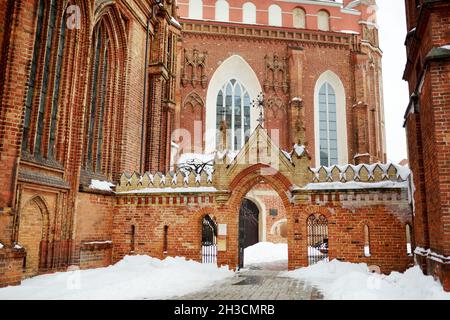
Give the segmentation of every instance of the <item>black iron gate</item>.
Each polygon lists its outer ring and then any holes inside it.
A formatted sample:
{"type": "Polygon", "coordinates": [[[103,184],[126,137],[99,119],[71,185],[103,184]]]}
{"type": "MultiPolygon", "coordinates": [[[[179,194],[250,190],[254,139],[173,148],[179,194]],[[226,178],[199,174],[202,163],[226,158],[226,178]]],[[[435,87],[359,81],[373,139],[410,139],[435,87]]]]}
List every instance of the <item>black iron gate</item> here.
{"type": "Polygon", "coordinates": [[[248,247],[253,245],[259,242],[259,210],[257,206],[251,201],[247,199],[244,199],[241,206],[240,210],[239,221],[239,268],[244,268],[244,250],[248,247]]]}
{"type": "Polygon", "coordinates": [[[208,215],[203,218],[202,225],[202,263],[217,263],[217,225],[213,219],[208,215]]]}
{"type": "Polygon", "coordinates": [[[322,215],[311,215],[307,221],[308,243],[308,261],[309,265],[313,265],[320,261],[329,262],[328,253],[328,248],[329,244],[328,237],[328,223],[326,217],[322,215]]]}

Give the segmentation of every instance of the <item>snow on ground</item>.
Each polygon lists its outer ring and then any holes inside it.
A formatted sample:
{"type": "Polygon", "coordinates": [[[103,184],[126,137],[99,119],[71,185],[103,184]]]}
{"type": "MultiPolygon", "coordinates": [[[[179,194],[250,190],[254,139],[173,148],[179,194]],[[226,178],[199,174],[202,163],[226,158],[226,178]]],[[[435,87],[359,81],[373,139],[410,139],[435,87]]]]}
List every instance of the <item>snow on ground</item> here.
{"type": "Polygon", "coordinates": [[[444,293],[441,285],[430,276],[424,276],[422,272],[418,266],[411,268],[404,273],[392,272],[389,276],[370,273],[366,264],[355,264],[334,260],[328,263],[320,262],[312,266],[285,273],[282,275],[305,281],[317,287],[322,293],[325,299],[339,300],[341,299],[354,300],[416,300],[439,299],[450,300],[450,293],[444,293]]]}
{"type": "Polygon", "coordinates": [[[251,265],[253,264],[264,263],[282,261],[288,261],[288,248],[287,244],[277,244],[266,242],[261,242],[256,244],[245,249],[244,254],[244,265],[251,265]]]}
{"type": "Polygon", "coordinates": [[[143,299],[164,299],[187,294],[204,289],[216,282],[235,275],[227,268],[219,268],[211,264],[202,264],[182,258],[167,258],[163,261],[147,256],[128,256],[115,265],[106,268],[66,272],[39,276],[23,281],[21,286],[0,289],[0,300],[11,299],[25,300],[30,299],[45,300],[49,299],[66,300],[76,300],[81,299],[94,300],[143,299]]]}

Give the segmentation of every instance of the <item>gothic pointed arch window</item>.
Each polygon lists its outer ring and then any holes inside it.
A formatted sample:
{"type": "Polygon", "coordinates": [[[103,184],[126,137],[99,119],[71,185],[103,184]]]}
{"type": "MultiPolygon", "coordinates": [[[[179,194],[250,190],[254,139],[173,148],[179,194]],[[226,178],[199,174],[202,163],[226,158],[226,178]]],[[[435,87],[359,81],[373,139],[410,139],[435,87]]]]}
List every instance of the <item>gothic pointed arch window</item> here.
{"type": "Polygon", "coordinates": [[[216,127],[217,131],[216,140],[216,146],[221,145],[221,129],[223,129],[223,124],[226,123],[227,133],[227,144],[226,148],[232,150],[240,150],[248,139],[250,135],[251,123],[250,119],[251,111],[251,98],[246,88],[240,82],[235,79],[232,79],[226,83],[225,83],[217,95],[216,112],[216,127]]]}
{"type": "Polygon", "coordinates": [[[30,72],[28,80],[28,88],[25,103],[25,111],[22,140],[22,151],[27,154],[32,154],[35,159],[54,158],[57,132],[61,85],[61,76],[63,69],[64,52],[66,45],[67,30],[65,8],[58,0],[40,0],[37,5],[35,37],[30,72]],[[56,52],[51,48],[57,48],[56,52]]]}
{"type": "Polygon", "coordinates": [[[338,164],[338,150],[337,127],[337,120],[336,97],[335,89],[327,82],[321,86],[319,93],[319,116],[320,138],[320,164],[324,166],[329,166],[338,164]]]}
{"type": "Polygon", "coordinates": [[[321,74],[317,80],[314,91],[314,110],[315,144],[315,158],[316,166],[329,166],[348,163],[348,149],[347,118],[346,95],[345,87],[339,76],[329,69],[321,74]]]}
{"type": "Polygon", "coordinates": [[[87,130],[85,144],[85,168],[97,172],[102,172],[103,141],[105,130],[104,126],[105,110],[105,106],[107,102],[107,93],[109,65],[108,57],[110,50],[110,39],[105,21],[101,20],[96,26],[94,30],[94,37],[92,55],[92,64],[89,94],[90,98],[87,113],[86,126],[87,130]]]}

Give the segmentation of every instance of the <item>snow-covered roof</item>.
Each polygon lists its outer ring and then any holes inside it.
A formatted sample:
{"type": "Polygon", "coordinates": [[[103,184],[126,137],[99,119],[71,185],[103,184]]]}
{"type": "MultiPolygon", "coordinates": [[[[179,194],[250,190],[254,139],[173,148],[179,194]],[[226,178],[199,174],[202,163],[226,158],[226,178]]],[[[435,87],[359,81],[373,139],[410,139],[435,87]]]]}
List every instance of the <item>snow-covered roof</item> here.
{"type": "Polygon", "coordinates": [[[180,23],[173,17],[171,19],[171,24],[175,26],[180,29],[182,28],[180,23]]]}
{"type": "Polygon", "coordinates": [[[299,158],[300,157],[306,152],[306,147],[302,145],[296,144],[295,144],[291,152],[285,151],[286,150],[281,150],[284,155],[285,155],[290,162],[292,162],[292,155],[296,154],[299,158]]]}
{"type": "Polygon", "coordinates": [[[389,169],[393,167],[396,171],[396,176],[397,180],[406,181],[410,175],[411,172],[408,166],[402,166],[398,164],[390,163],[383,164],[381,163],[376,163],[372,164],[365,164],[353,165],[349,164],[345,165],[337,165],[326,167],[327,166],[322,166],[318,168],[309,168],[315,175],[315,179],[319,180],[320,171],[324,169],[327,174],[327,179],[332,178],[332,174],[333,170],[337,168],[340,173],[340,179],[345,179],[346,172],[350,169],[355,173],[355,179],[360,177],[361,169],[363,168],[367,169],[368,174],[369,178],[374,176],[375,171],[378,167],[382,172],[383,178],[387,178],[389,169]]]}
{"type": "Polygon", "coordinates": [[[93,179],[92,179],[90,184],[89,189],[95,190],[112,192],[113,191],[112,188],[116,186],[112,183],[107,181],[101,181],[93,179]]]}
{"type": "Polygon", "coordinates": [[[348,34],[356,34],[356,35],[360,34],[359,32],[352,30],[342,30],[338,31],[340,32],[348,34]]]}

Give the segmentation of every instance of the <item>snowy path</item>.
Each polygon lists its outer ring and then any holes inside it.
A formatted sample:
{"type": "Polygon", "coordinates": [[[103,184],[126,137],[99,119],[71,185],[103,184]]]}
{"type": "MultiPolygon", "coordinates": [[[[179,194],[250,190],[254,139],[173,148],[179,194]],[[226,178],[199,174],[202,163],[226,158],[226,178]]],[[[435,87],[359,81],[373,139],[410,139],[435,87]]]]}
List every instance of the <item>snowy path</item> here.
{"type": "Polygon", "coordinates": [[[285,270],[287,266],[287,261],[278,262],[255,264],[236,273],[234,277],[218,283],[203,291],[181,297],[180,300],[315,300],[323,298],[317,290],[303,281],[281,276],[281,270],[285,270]]]}

